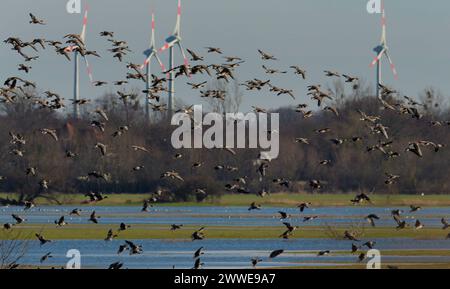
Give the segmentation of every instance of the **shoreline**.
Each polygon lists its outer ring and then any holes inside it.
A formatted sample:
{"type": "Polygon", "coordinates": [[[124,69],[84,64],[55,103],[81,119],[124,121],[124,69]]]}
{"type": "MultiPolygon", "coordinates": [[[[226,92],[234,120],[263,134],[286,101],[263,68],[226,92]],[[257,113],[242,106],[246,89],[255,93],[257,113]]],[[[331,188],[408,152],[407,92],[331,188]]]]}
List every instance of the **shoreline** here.
{"type": "MultiPolygon", "coordinates": [[[[450,195],[406,195],[402,194],[398,195],[381,195],[373,194],[369,196],[372,200],[372,204],[368,203],[354,205],[349,201],[354,198],[355,194],[330,194],[284,193],[275,193],[262,198],[252,194],[228,194],[212,200],[210,199],[200,203],[194,202],[174,202],[154,203],[154,205],[164,207],[183,207],[204,206],[236,207],[247,206],[253,202],[269,207],[292,206],[296,206],[300,203],[304,202],[308,202],[312,203],[312,207],[335,207],[352,206],[375,207],[402,206],[409,206],[411,205],[429,207],[450,207],[450,195]]],[[[63,206],[141,206],[144,200],[149,198],[151,194],[110,194],[107,199],[100,202],[92,203],[86,203],[87,198],[82,194],[73,194],[69,195],[59,194],[55,194],[54,196],[63,206]]],[[[58,204],[43,198],[36,198],[35,203],[39,206],[57,206],[58,204]]],[[[6,198],[13,199],[17,194],[9,193],[0,193],[0,198],[6,198]]]]}

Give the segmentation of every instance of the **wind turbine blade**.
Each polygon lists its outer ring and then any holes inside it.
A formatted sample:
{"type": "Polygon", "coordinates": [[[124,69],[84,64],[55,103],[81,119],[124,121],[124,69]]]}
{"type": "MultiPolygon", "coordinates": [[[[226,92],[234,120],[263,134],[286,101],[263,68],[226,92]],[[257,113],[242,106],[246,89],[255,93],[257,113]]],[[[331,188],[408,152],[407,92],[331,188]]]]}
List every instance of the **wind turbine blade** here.
{"type": "Polygon", "coordinates": [[[189,61],[187,57],[183,47],[181,43],[182,42],[178,42],[178,44],[179,48],[184,60],[184,65],[187,67],[189,67],[189,61]]]}
{"type": "Polygon", "coordinates": [[[164,65],[158,55],[155,53],[155,57],[157,60],[161,68],[161,69],[163,72],[167,70],[166,69],[164,65]]]}
{"type": "Polygon", "coordinates": [[[151,31],[152,35],[151,33],[151,38],[150,47],[154,46],[155,44],[155,16],[154,12],[152,12],[152,16],[151,31]]]}
{"type": "Polygon", "coordinates": [[[385,53],[390,64],[390,67],[394,76],[395,79],[398,80],[398,74],[395,66],[392,60],[387,51],[386,49],[385,53]]]}
{"type": "Polygon", "coordinates": [[[179,35],[180,33],[181,17],[182,10],[181,7],[181,0],[178,0],[177,15],[177,17],[175,29],[173,34],[175,35],[179,35]]]}
{"type": "Polygon", "coordinates": [[[93,77],[92,69],[86,57],[82,57],[84,58],[87,70],[87,73],[90,80],[91,84],[94,82],[93,77]]]}
{"type": "Polygon", "coordinates": [[[383,1],[381,5],[382,12],[381,21],[382,31],[381,42],[382,44],[386,44],[386,18],[384,6],[384,5],[383,1]]]}
{"type": "Polygon", "coordinates": [[[189,68],[189,61],[187,57],[183,47],[181,43],[182,42],[179,42],[177,43],[183,57],[184,61],[184,65],[188,73],[188,76],[191,77],[190,71],[189,68]]]}
{"type": "Polygon", "coordinates": [[[85,11],[83,19],[83,26],[82,31],[80,35],[80,39],[81,38],[83,42],[85,42],[86,32],[87,23],[88,19],[88,15],[89,7],[86,5],[85,11]]]}
{"type": "Polygon", "coordinates": [[[384,48],[375,59],[371,62],[370,67],[372,67],[379,61],[380,61],[381,58],[383,54],[386,50],[385,48],[384,48]]]}

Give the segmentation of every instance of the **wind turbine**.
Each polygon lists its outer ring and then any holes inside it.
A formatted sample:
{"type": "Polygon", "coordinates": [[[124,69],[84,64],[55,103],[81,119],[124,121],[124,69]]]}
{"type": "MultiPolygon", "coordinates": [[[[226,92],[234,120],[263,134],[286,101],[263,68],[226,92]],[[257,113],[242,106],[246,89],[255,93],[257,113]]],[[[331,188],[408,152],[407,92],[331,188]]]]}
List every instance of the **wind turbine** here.
{"type": "Polygon", "coordinates": [[[174,110],[174,105],[175,99],[174,101],[175,91],[174,80],[175,76],[174,65],[174,53],[173,49],[176,44],[179,48],[181,53],[184,59],[184,65],[188,71],[189,62],[181,42],[182,41],[181,32],[181,0],[178,0],[178,5],[176,25],[173,34],[165,40],[166,44],[158,51],[162,52],[169,49],[169,69],[170,73],[169,77],[168,98],[168,108],[170,116],[174,110]]]}
{"type": "MultiPolygon", "coordinates": [[[[79,46],[75,45],[73,46],[69,46],[64,49],[68,52],[74,52],[74,88],[73,94],[74,92],[73,103],[73,112],[74,118],[78,119],[80,115],[79,108],[77,102],[79,99],[79,91],[80,93],[79,84],[79,52],[78,50],[79,46]]],[[[89,6],[86,6],[84,15],[83,20],[83,24],[82,31],[80,35],[80,38],[84,44],[85,43],[86,35],[86,30],[87,26],[89,6]]],[[[91,83],[93,83],[93,79],[92,70],[87,59],[85,55],[83,57],[87,68],[87,72],[91,83]]]]}
{"type": "Polygon", "coordinates": [[[146,116],[147,120],[150,120],[150,104],[149,97],[151,85],[151,61],[153,57],[157,60],[163,72],[164,70],[165,72],[165,67],[157,54],[157,52],[155,44],[155,19],[153,11],[152,13],[152,29],[151,36],[150,45],[148,49],[144,51],[144,55],[146,56],[146,60],[142,66],[142,68],[146,67],[146,89],[147,93],[145,101],[146,105],[146,116]]]}
{"type": "Polygon", "coordinates": [[[392,60],[389,55],[389,48],[387,44],[386,35],[386,19],[384,5],[383,1],[381,5],[382,11],[382,19],[381,23],[382,29],[382,34],[381,38],[380,45],[379,45],[373,49],[377,54],[377,56],[370,65],[372,68],[376,63],[377,67],[376,85],[377,87],[376,92],[378,98],[381,98],[381,91],[380,87],[382,79],[382,75],[381,62],[383,56],[386,56],[389,62],[392,71],[396,80],[398,76],[396,68],[392,60]]]}

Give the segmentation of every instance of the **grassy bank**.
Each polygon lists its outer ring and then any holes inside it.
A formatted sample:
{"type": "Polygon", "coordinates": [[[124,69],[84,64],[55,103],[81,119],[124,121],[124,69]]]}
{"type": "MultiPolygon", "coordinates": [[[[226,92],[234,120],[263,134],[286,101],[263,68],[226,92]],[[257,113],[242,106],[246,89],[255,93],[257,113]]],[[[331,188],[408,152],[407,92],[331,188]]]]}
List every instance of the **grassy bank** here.
{"type": "MultiPolygon", "coordinates": [[[[94,225],[69,225],[62,228],[58,228],[54,225],[40,225],[42,224],[30,225],[17,225],[10,233],[4,230],[0,230],[0,239],[9,239],[13,236],[17,236],[21,239],[36,239],[34,233],[41,233],[47,238],[54,240],[63,240],[67,239],[78,240],[89,239],[100,240],[105,238],[106,234],[109,229],[119,229],[113,226],[100,224],[94,225]]],[[[236,227],[208,226],[205,232],[207,238],[212,239],[267,239],[278,238],[284,232],[284,227],[280,226],[276,227],[236,227]]],[[[184,226],[182,230],[170,231],[168,226],[154,225],[133,225],[129,230],[119,233],[118,239],[160,239],[183,240],[189,240],[192,232],[199,228],[197,226],[184,226]]],[[[398,230],[391,228],[367,228],[360,238],[364,240],[378,238],[402,238],[425,239],[444,239],[447,233],[441,229],[430,228],[417,231],[413,229],[398,230]]],[[[330,231],[322,227],[304,227],[294,232],[292,238],[331,238],[330,231]]],[[[345,228],[337,228],[334,233],[339,236],[343,236],[345,228]]]]}
{"type": "MultiPolygon", "coordinates": [[[[157,204],[160,206],[246,206],[255,201],[265,206],[281,206],[287,207],[294,206],[301,202],[311,202],[315,207],[328,206],[346,206],[351,205],[350,200],[356,195],[352,194],[303,194],[305,193],[293,194],[279,193],[261,198],[254,195],[232,194],[225,195],[218,199],[214,200],[208,200],[202,203],[189,202],[157,204]]],[[[369,206],[406,206],[413,205],[426,206],[445,207],[450,206],[450,195],[427,195],[423,196],[417,195],[372,195],[373,204],[366,204],[369,206]]],[[[103,206],[141,206],[143,200],[150,196],[146,194],[116,194],[109,195],[107,199],[94,205],[103,206]]],[[[54,196],[61,203],[67,205],[80,205],[87,200],[82,194],[74,195],[66,195],[63,194],[54,196]]],[[[46,205],[55,204],[46,199],[39,198],[35,201],[39,205],[46,205]]],[[[16,195],[0,193],[0,198],[4,198],[8,197],[12,200],[16,195]]]]}

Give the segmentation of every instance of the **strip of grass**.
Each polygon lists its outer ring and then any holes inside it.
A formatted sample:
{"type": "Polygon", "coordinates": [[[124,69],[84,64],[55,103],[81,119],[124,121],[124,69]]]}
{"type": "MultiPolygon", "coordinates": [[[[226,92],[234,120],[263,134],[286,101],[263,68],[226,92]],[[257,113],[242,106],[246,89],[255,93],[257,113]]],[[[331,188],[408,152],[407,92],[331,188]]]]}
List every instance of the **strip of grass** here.
{"type": "MultiPolygon", "coordinates": [[[[394,267],[398,269],[450,269],[450,264],[444,263],[390,263],[386,264],[386,263],[381,265],[381,269],[391,269],[394,267]]],[[[361,264],[339,264],[327,266],[304,266],[280,268],[281,269],[360,269],[365,270],[367,265],[363,263],[361,264]]]]}
{"type": "MultiPolygon", "coordinates": [[[[296,194],[279,193],[260,198],[254,195],[234,194],[227,194],[216,200],[208,200],[202,203],[191,202],[158,204],[158,206],[246,206],[255,201],[265,206],[294,206],[302,202],[311,202],[315,207],[332,206],[347,206],[351,205],[350,200],[356,195],[352,194],[312,194],[300,193],[296,194]]],[[[365,204],[368,206],[407,206],[411,205],[424,206],[445,207],[450,206],[450,195],[427,195],[423,196],[415,195],[372,195],[373,204],[365,204]]],[[[94,205],[101,206],[141,206],[144,199],[148,199],[149,194],[112,194],[105,200],[94,205]]],[[[66,205],[80,205],[87,200],[82,194],[70,195],[59,194],[55,196],[58,201],[66,205]]],[[[39,198],[35,201],[39,205],[48,205],[52,204],[47,199],[39,198]]],[[[10,194],[0,193],[0,198],[15,198],[15,194],[10,194]]]]}
{"type": "MultiPolygon", "coordinates": [[[[0,230],[0,239],[11,239],[13,235],[23,239],[35,239],[35,233],[41,233],[47,238],[54,240],[64,240],[68,239],[75,240],[100,240],[105,238],[106,234],[109,229],[118,229],[110,225],[95,224],[89,225],[69,225],[58,229],[55,225],[26,224],[16,226],[11,232],[4,230],[0,230]]],[[[212,226],[206,228],[205,233],[207,238],[212,239],[276,239],[284,232],[284,227],[230,227],[212,226]]],[[[180,230],[174,231],[170,231],[168,226],[152,225],[133,225],[129,230],[119,233],[119,239],[158,239],[185,240],[190,239],[191,233],[199,227],[187,226],[180,230]]],[[[391,228],[368,228],[364,232],[360,239],[389,238],[435,239],[444,239],[447,233],[439,229],[430,228],[417,231],[412,229],[398,230],[391,228]]],[[[330,238],[330,232],[322,227],[307,227],[295,231],[291,238],[330,238]]],[[[343,236],[344,230],[339,228],[335,230],[338,236],[343,236]]]]}

